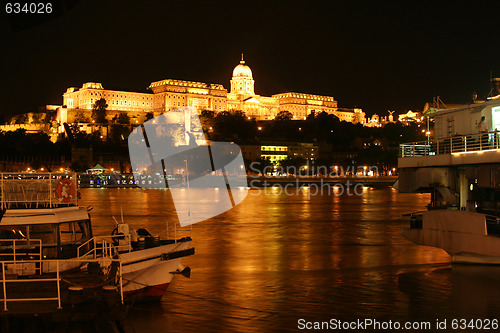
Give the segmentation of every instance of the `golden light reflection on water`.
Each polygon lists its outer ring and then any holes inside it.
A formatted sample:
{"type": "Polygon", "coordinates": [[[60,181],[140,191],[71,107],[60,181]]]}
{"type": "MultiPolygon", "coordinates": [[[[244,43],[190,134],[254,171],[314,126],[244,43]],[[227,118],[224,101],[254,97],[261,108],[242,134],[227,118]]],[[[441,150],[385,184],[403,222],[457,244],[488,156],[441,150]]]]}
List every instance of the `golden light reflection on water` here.
{"type": "MultiPolygon", "coordinates": [[[[480,285],[493,286],[487,274],[480,276],[466,268],[459,271],[451,268],[449,256],[441,250],[414,245],[399,235],[400,229],[408,227],[408,221],[403,221],[400,215],[424,209],[430,198],[425,194],[401,194],[390,188],[366,188],[361,196],[337,195],[339,191],[312,197],[310,190],[298,189],[288,196],[277,188],[253,189],[245,200],[235,208],[211,219],[194,225],[193,237],[197,253],[184,262],[192,268],[192,279],[177,278],[161,304],[144,305],[131,311],[135,331],[182,332],[254,332],[297,331],[297,318],[316,320],[368,318],[383,318],[395,320],[408,320],[417,314],[422,319],[478,315],[475,309],[491,313],[500,311],[500,292],[489,292],[480,285]],[[463,288],[471,288],[474,292],[462,293],[463,288]]],[[[92,204],[95,208],[92,214],[96,232],[109,232],[114,225],[112,214],[118,219],[123,206],[124,219],[135,227],[145,226],[154,233],[162,232],[167,220],[176,220],[169,191],[130,189],[82,189],[82,204],[92,204]]]]}

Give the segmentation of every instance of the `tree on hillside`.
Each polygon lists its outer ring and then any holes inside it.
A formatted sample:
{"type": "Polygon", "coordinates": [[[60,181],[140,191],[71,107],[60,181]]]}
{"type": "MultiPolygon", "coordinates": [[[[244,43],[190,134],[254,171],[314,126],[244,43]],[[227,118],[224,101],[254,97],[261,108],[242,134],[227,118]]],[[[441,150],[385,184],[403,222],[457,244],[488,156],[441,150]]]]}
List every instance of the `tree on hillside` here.
{"type": "Polygon", "coordinates": [[[154,118],[154,114],[151,112],[147,112],[145,116],[146,120],[147,121],[153,118],[154,118]]]}
{"type": "Polygon", "coordinates": [[[117,123],[119,124],[128,125],[130,124],[130,118],[127,113],[120,113],[117,119],[117,123]]]}
{"type": "Polygon", "coordinates": [[[218,140],[233,140],[237,142],[252,140],[254,140],[257,133],[257,122],[253,119],[249,121],[244,112],[240,111],[228,112],[224,111],[218,113],[215,118],[214,128],[218,140]]]}
{"type": "Polygon", "coordinates": [[[92,115],[91,117],[94,122],[102,124],[107,123],[106,117],[106,113],[108,105],[105,100],[106,99],[102,98],[98,100],[92,105],[92,115]]]}
{"type": "Polygon", "coordinates": [[[15,124],[26,124],[28,122],[28,118],[27,114],[23,113],[25,114],[21,114],[16,117],[15,124]]]}
{"type": "Polygon", "coordinates": [[[42,122],[43,114],[39,113],[34,113],[32,117],[32,122],[35,124],[41,124],[42,122]]]}
{"type": "Polygon", "coordinates": [[[286,111],[281,111],[276,115],[275,120],[280,121],[287,121],[292,119],[293,117],[292,113],[288,111],[284,110],[286,111]]]}
{"type": "Polygon", "coordinates": [[[215,123],[215,112],[213,111],[207,110],[203,110],[199,116],[200,122],[202,127],[206,134],[207,133],[209,132],[211,127],[213,130],[213,127],[215,123]]]}
{"type": "Polygon", "coordinates": [[[86,117],[82,111],[78,111],[75,115],[74,122],[77,123],[88,123],[89,121],[87,117],[86,117]]]}

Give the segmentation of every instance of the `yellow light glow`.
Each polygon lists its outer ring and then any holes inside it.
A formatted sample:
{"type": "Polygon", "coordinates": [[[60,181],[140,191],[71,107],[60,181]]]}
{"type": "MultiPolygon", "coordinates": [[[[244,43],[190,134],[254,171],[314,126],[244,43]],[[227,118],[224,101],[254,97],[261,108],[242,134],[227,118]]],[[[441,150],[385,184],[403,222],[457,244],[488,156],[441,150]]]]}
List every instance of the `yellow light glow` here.
{"type": "Polygon", "coordinates": [[[209,91],[208,89],[193,88],[189,88],[187,89],[188,93],[201,94],[207,95],[209,91]]]}
{"type": "Polygon", "coordinates": [[[470,154],[482,154],[486,152],[500,152],[500,149],[487,149],[489,150],[477,151],[473,151],[461,152],[457,152],[451,153],[451,155],[455,155],[470,154]]]}
{"type": "Polygon", "coordinates": [[[308,105],[309,104],[321,106],[322,104],[323,106],[323,102],[319,100],[307,100],[308,105]]]}

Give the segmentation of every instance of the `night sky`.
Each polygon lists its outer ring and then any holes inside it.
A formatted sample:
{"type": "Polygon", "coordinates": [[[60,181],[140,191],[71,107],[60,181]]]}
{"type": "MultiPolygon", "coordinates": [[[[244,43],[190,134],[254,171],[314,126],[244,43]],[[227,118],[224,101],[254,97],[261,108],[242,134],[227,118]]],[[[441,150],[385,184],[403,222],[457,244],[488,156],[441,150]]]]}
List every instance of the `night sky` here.
{"type": "Polygon", "coordinates": [[[85,82],[101,82],[106,89],[145,91],[151,82],[168,78],[223,84],[228,89],[232,71],[239,61],[242,52],[254,75],[256,93],[264,96],[289,91],[335,96],[341,107],[361,107],[368,114],[387,115],[387,110],[395,110],[399,113],[409,110],[421,110],[426,102],[439,95],[445,103],[467,103],[475,90],[482,99],[488,94],[490,71],[500,78],[500,37],[498,19],[493,8],[494,2],[399,1],[395,2],[374,1],[367,5],[365,1],[285,1],[279,2],[151,1],[82,1],[56,0],[55,6],[65,5],[60,14],[44,23],[44,17],[8,16],[4,13],[5,0],[2,4],[0,18],[1,61],[0,114],[5,115],[34,111],[44,104],[62,104],[62,93],[70,86],[80,87],[85,82]]]}

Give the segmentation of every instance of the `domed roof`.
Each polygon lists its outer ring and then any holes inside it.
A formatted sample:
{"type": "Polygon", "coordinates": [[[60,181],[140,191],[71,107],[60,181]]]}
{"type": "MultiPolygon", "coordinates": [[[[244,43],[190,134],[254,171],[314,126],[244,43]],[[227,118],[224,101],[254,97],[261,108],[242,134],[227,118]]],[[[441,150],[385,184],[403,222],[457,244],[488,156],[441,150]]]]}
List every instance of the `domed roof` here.
{"type": "Polygon", "coordinates": [[[253,78],[252,76],[252,72],[249,66],[245,65],[245,61],[243,60],[243,56],[242,54],[242,59],[238,65],[234,68],[233,73],[233,78],[236,77],[244,77],[253,78]]]}

